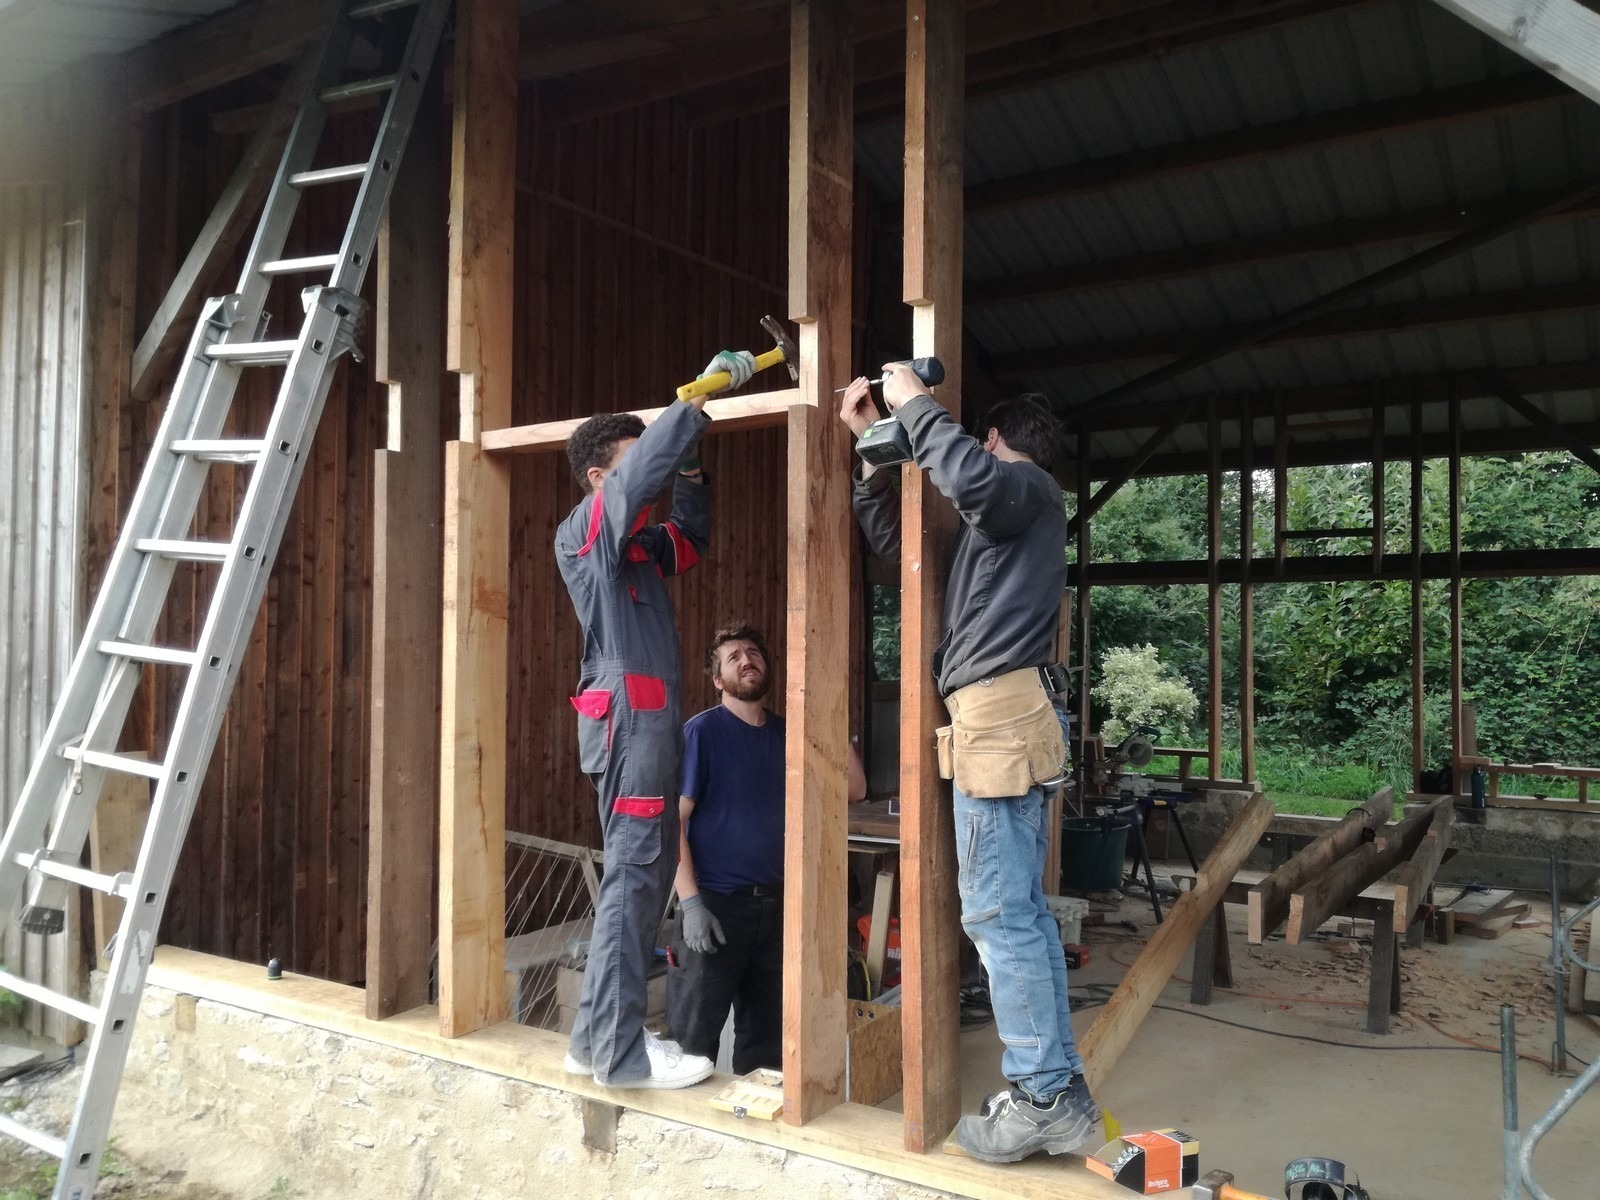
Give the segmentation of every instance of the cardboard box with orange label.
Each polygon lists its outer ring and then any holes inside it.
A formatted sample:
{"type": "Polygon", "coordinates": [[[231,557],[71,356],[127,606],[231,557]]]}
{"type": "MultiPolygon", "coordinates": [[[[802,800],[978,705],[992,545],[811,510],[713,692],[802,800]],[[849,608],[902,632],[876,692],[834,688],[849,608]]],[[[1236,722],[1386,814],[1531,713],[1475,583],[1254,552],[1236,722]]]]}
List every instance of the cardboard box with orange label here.
{"type": "Polygon", "coordinates": [[[1109,1143],[1085,1161],[1091,1170],[1133,1191],[1148,1195],[1194,1186],[1199,1177],[1199,1144],[1197,1139],[1179,1130],[1165,1129],[1124,1135],[1109,1143]]]}

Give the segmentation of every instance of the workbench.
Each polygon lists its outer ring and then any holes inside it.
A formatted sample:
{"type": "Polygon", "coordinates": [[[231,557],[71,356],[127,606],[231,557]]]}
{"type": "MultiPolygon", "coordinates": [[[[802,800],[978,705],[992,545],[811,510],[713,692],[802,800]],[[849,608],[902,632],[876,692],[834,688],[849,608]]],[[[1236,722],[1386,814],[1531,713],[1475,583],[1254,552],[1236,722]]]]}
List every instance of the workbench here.
{"type": "MultiPolygon", "coordinates": [[[[1394,914],[1396,896],[1394,884],[1381,879],[1344,904],[1336,914],[1341,917],[1370,920],[1373,926],[1371,975],[1369,982],[1366,1031],[1379,1034],[1389,1032],[1392,1014],[1401,1011],[1399,939],[1395,931],[1394,914]]],[[[1266,878],[1267,872],[1242,869],[1230,884],[1212,919],[1206,922],[1195,942],[1190,1001],[1197,1005],[1209,1005],[1214,987],[1233,987],[1230,954],[1224,903],[1246,904],[1249,890],[1266,878]]],[[[1410,925],[1406,937],[1407,945],[1420,945],[1424,922],[1421,918],[1410,925]]],[[[1194,876],[1180,875],[1173,878],[1179,889],[1193,886],[1194,876]]]]}

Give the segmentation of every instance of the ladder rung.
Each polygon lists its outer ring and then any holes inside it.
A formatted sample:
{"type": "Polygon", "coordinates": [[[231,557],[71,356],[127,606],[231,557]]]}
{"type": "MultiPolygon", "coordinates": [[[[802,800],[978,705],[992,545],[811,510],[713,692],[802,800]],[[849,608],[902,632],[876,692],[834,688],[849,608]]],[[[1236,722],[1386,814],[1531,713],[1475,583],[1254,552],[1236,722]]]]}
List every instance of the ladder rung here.
{"type": "Polygon", "coordinates": [[[62,862],[48,856],[50,852],[46,851],[37,856],[25,851],[15,854],[15,861],[24,868],[80,886],[94,889],[108,895],[126,899],[131,897],[133,877],[130,873],[123,872],[113,876],[96,872],[72,863],[62,862]]]}
{"type": "Polygon", "coordinates": [[[59,1160],[65,1157],[65,1140],[28,1126],[5,1114],[0,1114],[0,1131],[19,1141],[23,1142],[59,1160]]]}
{"type": "Polygon", "coordinates": [[[26,998],[68,1014],[91,1025],[98,1025],[101,1019],[100,1010],[92,1005],[14,975],[0,969],[0,986],[26,998]]]}
{"type": "Polygon", "coordinates": [[[296,340],[276,341],[232,343],[216,343],[207,347],[207,353],[214,359],[246,365],[285,365],[298,345],[296,340]]]}
{"type": "Polygon", "coordinates": [[[332,254],[277,260],[265,263],[259,269],[262,274],[271,276],[332,270],[339,262],[339,254],[332,254]]]}
{"type": "Polygon", "coordinates": [[[75,746],[62,746],[59,752],[62,757],[87,765],[110,769],[158,780],[164,778],[165,770],[162,763],[99,751],[85,750],[75,746]]]}
{"type": "Polygon", "coordinates": [[[259,460],[265,449],[265,442],[257,440],[233,439],[207,440],[192,439],[182,439],[171,442],[171,449],[176,453],[190,455],[201,461],[233,463],[247,463],[259,460]]]}
{"type": "Polygon", "coordinates": [[[193,666],[198,660],[198,655],[192,651],[138,644],[119,640],[107,640],[100,643],[98,648],[102,653],[141,662],[180,666],[193,666]]]}
{"type": "Polygon", "coordinates": [[[180,561],[201,562],[223,562],[231,551],[231,544],[222,542],[206,542],[160,539],[137,539],[134,548],[143,553],[154,554],[180,561]]]}
{"type": "Polygon", "coordinates": [[[289,185],[300,188],[363,178],[369,169],[366,162],[342,166],[304,171],[289,176],[289,185]]]}
{"type": "Polygon", "coordinates": [[[348,11],[348,15],[353,18],[368,18],[401,8],[415,6],[420,0],[358,0],[348,11]]]}
{"type": "Polygon", "coordinates": [[[397,81],[397,76],[390,75],[336,84],[320,92],[320,99],[325,103],[332,103],[382,93],[393,89],[397,81]]]}

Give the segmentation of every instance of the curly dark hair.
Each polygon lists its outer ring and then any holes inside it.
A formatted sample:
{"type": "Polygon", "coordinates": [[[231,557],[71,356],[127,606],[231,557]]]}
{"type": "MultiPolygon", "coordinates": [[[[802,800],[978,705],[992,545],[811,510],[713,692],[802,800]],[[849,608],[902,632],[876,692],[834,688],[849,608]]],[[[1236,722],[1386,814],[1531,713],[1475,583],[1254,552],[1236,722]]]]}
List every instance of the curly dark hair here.
{"type": "Polygon", "coordinates": [[[1062,431],[1061,424],[1043,403],[1043,397],[1036,394],[1026,394],[1002,401],[986,412],[978,423],[981,441],[986,439],[988,430],[996,429],[1009,448],[1025,455],[1044,470],[1049,470],[1059,447],[1062,431]]]}
{"type": "Polygon", "coordinates": [[[641,436],[645,428],[644,422],[633,413],[602,413],[589,418],[574,431],[567,442],[567,453],[575,478],[587,494],[590,490],[587,471],[592,467],[605,467],[610,464],[617,442],[641,436]]]}
{"type": "Polygon", "coordinates": [[[770,668],[771,658],[763,634],[748,622],[721,627],[714,634],[706,655],[705,665],[708,675],[715,677],[719,666],[718,659],[720,647],[732,641],[749,641],[754,645],[770,668]]]}

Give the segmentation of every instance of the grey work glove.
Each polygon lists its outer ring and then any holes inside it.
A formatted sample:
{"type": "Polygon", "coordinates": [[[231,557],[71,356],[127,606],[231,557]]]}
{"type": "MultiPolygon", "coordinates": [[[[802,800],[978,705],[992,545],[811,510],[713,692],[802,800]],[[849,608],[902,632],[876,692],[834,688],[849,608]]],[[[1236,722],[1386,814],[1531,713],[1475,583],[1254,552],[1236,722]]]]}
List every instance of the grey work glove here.
{"type": "Polygon", "coordinates": [[[681,899],[680,906],[683,940],[687,949],[700,954],[717,954],[717,944],[726,944],[726,939],[719,921],[711,911],[705,907],[703,899],[697,894],[681,899]]]}
{"type": "Polygon", "coordinates": [[[727,373],[730,378],[729,383],[719,390],[724,391],[736,390],[749,381],[756,369],[755,357],[750,351],[734,351],[722,350],[712,359],[697,378],[704,378],[715,373],[727,373]]]}

